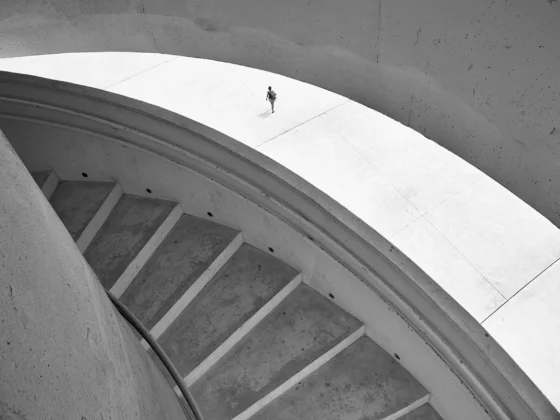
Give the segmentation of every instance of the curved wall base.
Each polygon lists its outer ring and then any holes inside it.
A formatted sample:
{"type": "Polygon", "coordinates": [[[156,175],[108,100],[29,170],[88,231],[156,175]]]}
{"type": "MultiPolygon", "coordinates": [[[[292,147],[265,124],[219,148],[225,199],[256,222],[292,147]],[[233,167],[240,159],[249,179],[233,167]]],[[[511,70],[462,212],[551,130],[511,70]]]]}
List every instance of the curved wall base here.
{"type": "Polygon", "coordinates": [[[173,391],[143,349],[127,324],[115,310],[89,266],[85,261],[60,220],[13,149],[0,131],[0,338],[0,419],[52,418],[71,419],[130,418],[132,412],[136,418],[169,420],[184,419],[185,415],[173,391]]]}

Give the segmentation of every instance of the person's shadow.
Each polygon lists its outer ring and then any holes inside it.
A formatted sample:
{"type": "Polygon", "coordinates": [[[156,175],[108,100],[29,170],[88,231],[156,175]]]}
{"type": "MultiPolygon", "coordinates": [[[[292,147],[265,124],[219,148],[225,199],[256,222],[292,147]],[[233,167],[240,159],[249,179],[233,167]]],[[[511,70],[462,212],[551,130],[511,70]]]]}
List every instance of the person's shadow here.
{"type": "Polygon", "coordinates": [[[272,115],[270,111],[268,110],[266,111],[265,111],[258,115],[260,118],[264,119],[270,117],[272,115]]]}

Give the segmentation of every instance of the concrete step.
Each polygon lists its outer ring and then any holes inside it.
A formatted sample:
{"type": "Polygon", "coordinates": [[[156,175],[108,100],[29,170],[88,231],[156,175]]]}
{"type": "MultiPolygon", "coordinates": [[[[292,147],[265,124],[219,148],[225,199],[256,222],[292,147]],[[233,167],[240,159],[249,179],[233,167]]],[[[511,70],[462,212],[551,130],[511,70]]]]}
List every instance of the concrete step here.
{"type": "Polygon", "coordinates": [[[190,287],[201,277],[240,233],[233,229],[198,217],[182,215],[180,219],[150,258],[132,282],[120,299],[138,318],[148,329],[152,329],[156,324],[185,294],[190,287]]]}
{"type": "Polygon", "coordinates": [[[243,244],[233,256],[169,327],[158,340],[184,378],[219,347],[223,342],[246,322],[282,289],[299,274],[295,269],[272,256],[247,244],[243,244]]]}
{"type": "Polygon", "coordinates": [[[53,172],[50,170],[41,170],[37,171],[34,171],[30,173],[39,187],[40,188],[42,188],[51,172],[53,172]]]}
{"type": "Polygon", "coordinates": [[[169,215],[177,204],[173,202],[124,194],[119,200],[110,215],[101,227],[84,253],[84,256],[105,288],[111,288],[169,215]]]}
{"type": "Polygon", "coordinates": [[[360,322],[305,284],[301,284],[231,351],[192,387],[193,394],[207,418],[229,420],[240,414],[311,363],[319,358],[361,327],[360,322]]]}
{"type": "Polygon", "coordinates": [[[32,170],[31,174],[37,184],[47,199],[50,199],[59,181],[57,175],[54,171],[49,169],[33,171],[32,170]]]}
{"type": "Polygon", "coordinates": [[[112,182],[79,181],[61,181],[58,185],[50,199],[51,204],[54,209],[69,232],[76,242],[80,236],[107,198],[116,184],[112,182]]]}
{"type": "MultiPolygon", "coordinates": [[[[402,416],[388,417],[400,411],[405,416],[407,408],[425,404],[429,396],[428,392],[395,360],[368,337],[364,336],[345,350],[257,412],[251,419],[256,420],[266,420],[270,419],[285,420],[299,419],[314,420],[360,419],[379,420],[390,418],[402,418],[402,416]]],[[[237,416],[237,420],[244,417],[237,416]]]]}

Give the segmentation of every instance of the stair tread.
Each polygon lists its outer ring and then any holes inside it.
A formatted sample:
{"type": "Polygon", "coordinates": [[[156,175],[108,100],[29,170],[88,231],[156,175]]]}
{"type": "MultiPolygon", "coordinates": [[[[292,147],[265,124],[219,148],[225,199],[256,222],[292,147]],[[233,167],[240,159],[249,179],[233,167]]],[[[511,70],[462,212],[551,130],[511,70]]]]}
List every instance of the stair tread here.
{"type": "Polygon", "coordinates": [[[236,416],[304,368],[358,329],[362,325],[359,321],[307,285],[302,284],[287,297],[279,306],[202,378],[193,385],[192,391],[206,418],[230,419],[236,416]]]}
{"type": "Polygon", "coordinates": [[[31,172],[31,174],[33,178],[39,187],[40,188],[42,188],[46,181],[47,181],[48,177],[52,171],[50,170],[38,170],[40,171],[35,171],[31,172]]]}
{"type": "Polygon", "coordinates": [[[354,419],[366,418],[370,420],[378,420],[406,407],[421,398],[427,395],[427,391],[399,364],[386,352],[365,335],[338,355],[254,415],[251,420],[279,419],[336,420],[343,418],[354,419]]]}
{"type": "Polygon", "coordinates": [[[188,215],[183,215],[132,282],[120,299],[138,318],[147,328],[151,329],[207,268],[238,234],[236,230],[211,221],[188,215]]]}
{"type": "Polygon", "coordinates": [[[169,201],[130,195],[123,195],[118,202],[115,207],[86,250],[84,256],[105,288],[110,289],[131,262],[175,207],[176,203],[169,201]]]}
{"type": "Polygon", "coordinates": [[[400,418],[403,420],[443,420],[436,411],[435,411],[431,405],[427,403],[400,418]]]}
{"type": "Polygon", "coordinates": [[[238,328],[253,315],[297,275],[297,271],[292,267],[272,256],[247,244],[243,244],[209,283],[171,325],[158,340],[184,378],[189,373],[221,344],[238,328]]]}
{"type": "Polygon", "coordinates": [[[114,182],[78,181],[61,181],[58,185],[50,199],[50,202],[55,211],[73,238],[77,240],[101,206],[111,191],[115,184],[114,182]]]}

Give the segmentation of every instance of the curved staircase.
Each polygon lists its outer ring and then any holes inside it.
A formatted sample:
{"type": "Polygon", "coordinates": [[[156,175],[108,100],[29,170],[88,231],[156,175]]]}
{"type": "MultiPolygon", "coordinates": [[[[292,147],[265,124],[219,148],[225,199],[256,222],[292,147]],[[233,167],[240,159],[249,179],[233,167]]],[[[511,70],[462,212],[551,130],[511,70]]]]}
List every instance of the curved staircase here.
{"type": "MultiPolygon", "coordinates": [[[[313,289],[296,269],[276,257],[274,248],[259,249],[244,242],[243,233],[213,221],[211,211],[203,218],[190,215],[178,203],[153,197],[152,190],[146,189],[146,196],[124,194],[117,183],[92,180],[83,172],[83,181],[61,181],[54,172],[47,169],[31,173],[105,288],[110,289],[136,316],[159,342],[183,377],[206,419],[224,420],[259,419],[380,419],[433,420],[441,418],[430,405],[428,392],[399,362],[398,355],[391,356],[366,335],[364,325],[330,299],[313,289]]],[[[153,358],[171,384],[175,385],[158,360],[153,358]]]]}

